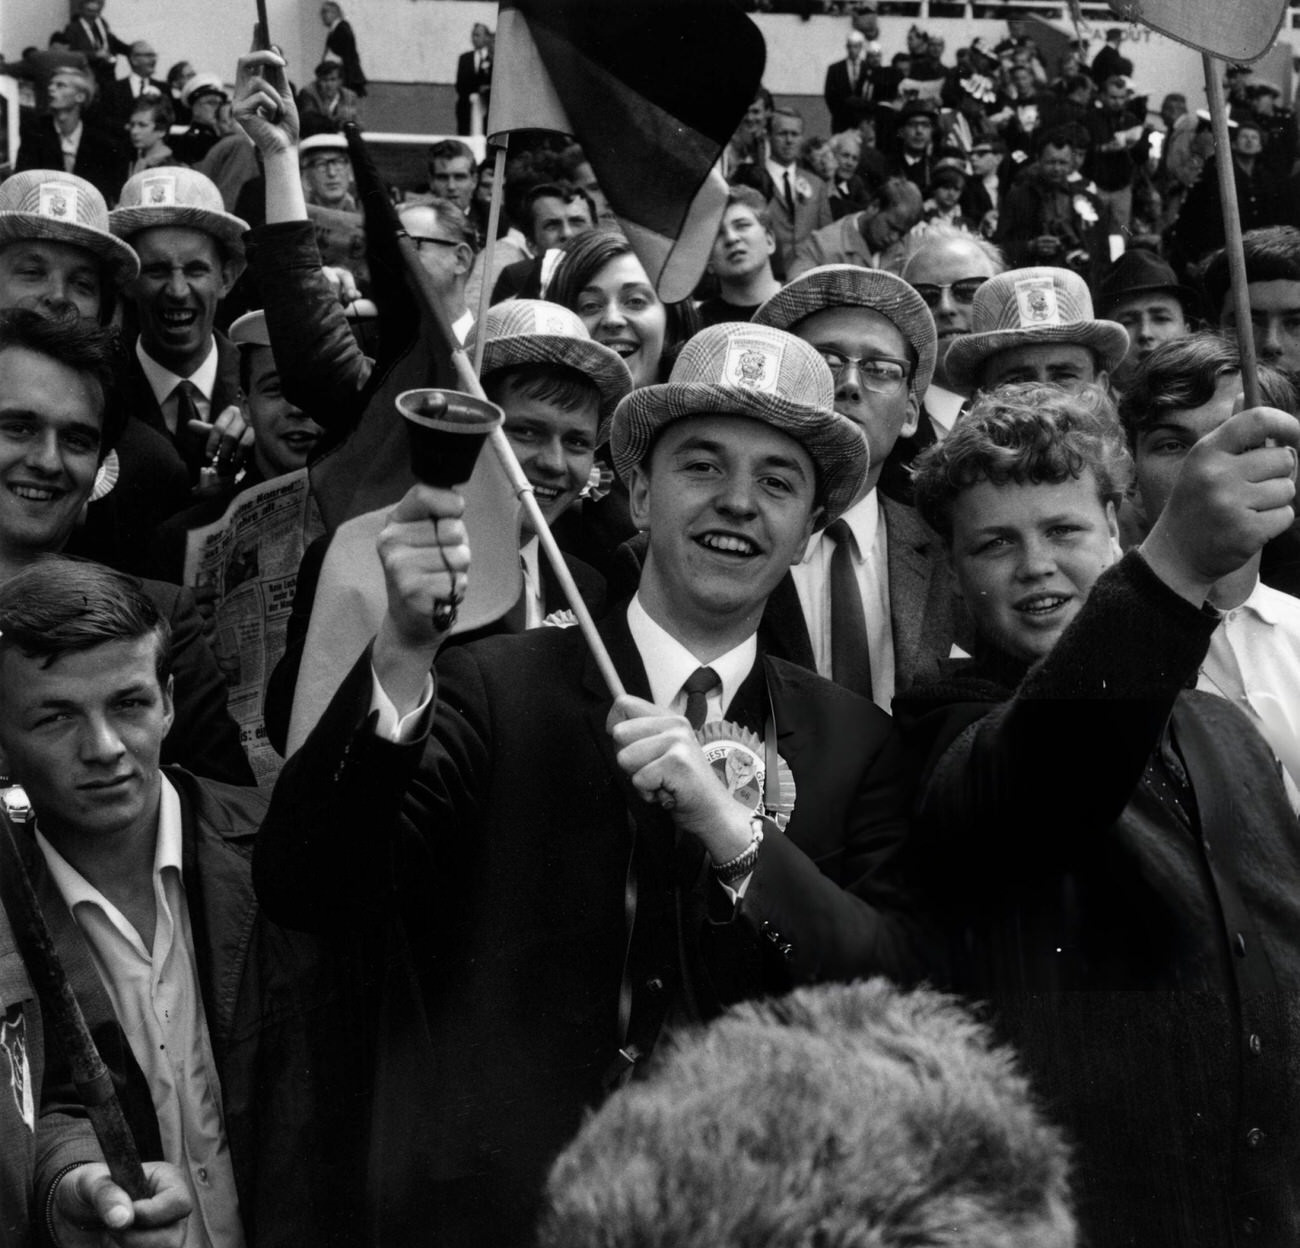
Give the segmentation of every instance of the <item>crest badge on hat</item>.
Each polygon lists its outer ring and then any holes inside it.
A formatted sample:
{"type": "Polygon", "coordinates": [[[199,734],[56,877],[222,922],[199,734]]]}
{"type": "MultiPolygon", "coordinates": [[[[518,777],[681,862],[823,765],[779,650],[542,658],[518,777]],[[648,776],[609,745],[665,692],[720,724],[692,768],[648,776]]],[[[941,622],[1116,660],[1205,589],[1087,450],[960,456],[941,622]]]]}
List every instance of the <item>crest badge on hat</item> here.
{"type": "Polygon", "coordinates": [[[176,204],[176,179],[174,175],[164,174],[146,175],[142,180],[140,198],[143,205],[151,207],[171,206],[176,204]]]}
{"type": "Polygon", "coordinates": [[[40,216],[59,221],[76,221],[78,214],[78,189],[75,185],[65,182],[46,182],[39,187],[38,212],[40,216]]]}
{"type": "Polygon", "coordinates": [[[723,382],[767,394],[774,393],[780,369],[783,349],[781,345],[755,338],[737,337],[729,341],[723,375],[723,382]]]}
{"type": "Polygon", "coordinates": [[[1036,277],[1015,281],[1015,291],[1021,326],[1027,328],[1052,324],[1060,324],[1062,320],[1054,284],[1050,278],[1040,278],[1036,277]]]}

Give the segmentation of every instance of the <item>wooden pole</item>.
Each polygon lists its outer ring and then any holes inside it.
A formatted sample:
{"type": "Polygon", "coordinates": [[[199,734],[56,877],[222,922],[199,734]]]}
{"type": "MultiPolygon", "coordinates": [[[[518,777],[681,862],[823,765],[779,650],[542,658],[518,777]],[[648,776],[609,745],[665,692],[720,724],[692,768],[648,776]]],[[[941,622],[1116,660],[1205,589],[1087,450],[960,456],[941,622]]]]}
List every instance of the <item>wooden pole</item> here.
{"type": "Polygon", "coordinates": [[[46,1019],[50,1022],[68,1061],[79,1097],[85,1106],[113,1180],[134,1200],[144,1199],[150,1194],[135,1142],[115,1092],[112,1077],[96,1047],[79,1004],[65,972],[24,865],[7,813],[0,809],[0,873],[5,881],[4,898],[17,942],[46,1019]]]}
{"type": "Polygon", "coordinates": [[[1225,234],[1225,249],[1231,281],[1231,296],[1235,319],[1246,409],[1260,406],[1261,401],[1257,371],[1257,364],[1245,270],[1241,224],[1229,136],[1227,110],[1222,81],[1222,62],[1208,52],[1203,52],[1203,65],[1215,144],[1219,191],[1225,234]]]}

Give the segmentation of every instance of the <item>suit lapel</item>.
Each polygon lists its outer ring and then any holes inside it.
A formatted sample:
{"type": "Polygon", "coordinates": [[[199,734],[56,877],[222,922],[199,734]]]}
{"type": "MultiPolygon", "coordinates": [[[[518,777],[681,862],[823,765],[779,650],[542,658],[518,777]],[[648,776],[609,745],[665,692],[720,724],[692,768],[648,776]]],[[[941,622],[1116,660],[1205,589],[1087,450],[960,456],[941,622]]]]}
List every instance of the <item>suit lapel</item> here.
{"type": "Polygon", "coordinates": [[[929,613],[926,609],[935,565],[928,555],[929,537],[915,522],[910,510],[881,494],[883,520],[886,524],[891,626],[895,657],[896,686],[901,689],[908,685],[922,651],[929,613]]]}
{"type": "Polygon", "coordinates": [[[810,670],[817,670],[805,618],[792,575],[787,571],[769,598],[765,608],[760,627],[760,637],[764,651],[810,670]]]}

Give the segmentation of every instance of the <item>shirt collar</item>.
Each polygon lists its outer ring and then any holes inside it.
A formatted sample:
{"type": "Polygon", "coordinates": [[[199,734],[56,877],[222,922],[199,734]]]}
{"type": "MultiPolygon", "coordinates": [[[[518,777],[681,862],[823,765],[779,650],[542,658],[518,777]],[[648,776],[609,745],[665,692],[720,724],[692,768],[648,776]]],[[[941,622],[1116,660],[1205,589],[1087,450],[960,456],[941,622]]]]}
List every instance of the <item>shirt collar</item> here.
{"type": "Polygon", "coordinates": [[[1263,623],[1271,627],[1283,621],[1283,613],[1279,611],[1278,592],[1265,585],[1257,579],[1255,585],[1247,599],[1235,610],[1251,612],[1263,623]]]}
{"type": "Polygon", "coordinates": [[[797,173],[797,161],[792,162],[788,165],[781,165],[769,156],[766,161],[767,170],[779,187],[783,189],[784,176],[788,171],[792,176],[792,184],[797,173]]]}
{"type": "Polygon", "coordinates": [[[136,339],[136,354],[159,407],[170,396],[180,382],[184,380],[190,381],[207,401],[211,402],[218,369],[218,353],[215,337],[210,340],[210,349],[203,362],[195,372],[187,378],[183,378],[166,368],[151,357],[144,348],[142,340],[136,339]]]}
{"type": "MultiPolygon", "coordinates": [[[[658,706],[668,708],[680,693],[685,680],[701,665],[701,661],[651,617],[640,603],[639,594],[633,597],[627,612],[628,626],[645,668],[650,685],[652,701],[658,706]]],[[[757,655],[757,634],[751,634],[743,643],[707,664],[721,680],[720,701],[724,713],[741,685],[752,669],[757,655]]]]}
{"type": "MultiPolygon", "coordinates": [[[[183,879],[182,855],[181,812],[178,794],[166,776],[160,773],[160,798],[153,870],[155,879],[167,868],[174,868],[183,879]]],[[[83,902],[105,909],[111,905],[101,892],[78,872],[40,832],[38,816],[35,836],[51,876],[70,911],[83,902]]]]}
{"type": "MultiPolygon", "coordinates": [[[[868,494],[843,513],[842,517],[853,535],[855,548],[852,552],[855,563],[862,564],[874,546],[879,523],[880,512],[877,491],[873,488],[868,494]]],[[[814,556],[818,543],[825,535],[825,530],[821,530],[809,544],[802,561],[806,565],[814,556]]]]}

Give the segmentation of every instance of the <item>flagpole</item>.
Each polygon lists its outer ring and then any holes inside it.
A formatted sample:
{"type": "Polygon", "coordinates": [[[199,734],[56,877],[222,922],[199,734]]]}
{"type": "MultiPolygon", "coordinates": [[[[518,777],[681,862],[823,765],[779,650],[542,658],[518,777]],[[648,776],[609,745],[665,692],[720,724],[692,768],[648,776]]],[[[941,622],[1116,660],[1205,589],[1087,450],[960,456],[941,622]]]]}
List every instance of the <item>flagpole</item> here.
{"type": "Polygon", "coordinates": [[[1261,400],[1257,371],[1257,361],[1246,278],[1241,223],[1229,137],[1227,111],[1220,68],[1222,63],[1209,52],[1203,52],[1203,64],[1217,158],[1218,186],[1225,232],[1224,248],[1228,262],[1244,393],[1245,407],[1259,407],[1261,400]]]}
{"type": "Polygon", "coordinates": [[[485,243],[482,255],[483,273],[476,322],[479,328],[476,338],[473,366],[473,372],[476,377],[480,375],[487,337],[486,326],[487,313],[491,305],[492,269],[502,202],[507,150],[505,146],[495,146],[494,175],[485,243]]]}
{"type": "MultiPolygon", "coordinates": [[[[489,434],[489,440],[514,491],[529,518],[583,634],[612,697],[622,697],[624,688],[612,660],[535,498],[532,487],[519,464],[504,430],[499,426],[489,434]]],[[[414,243],[404,231],[397,232],[397,245],[418,302],[433,321],[446,342],[457,343],[442,299],[432,285],[432,279],[421,263],[414,243]]],[[[451,349],[451,359],[463,392],[484,401],[489,401],[464,347],[456,346],[451,349]]],[[[487,335],[479,333],[480,341],[487,335]]]]}

